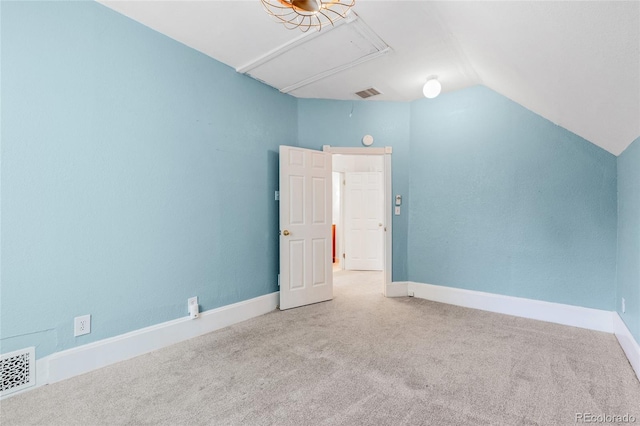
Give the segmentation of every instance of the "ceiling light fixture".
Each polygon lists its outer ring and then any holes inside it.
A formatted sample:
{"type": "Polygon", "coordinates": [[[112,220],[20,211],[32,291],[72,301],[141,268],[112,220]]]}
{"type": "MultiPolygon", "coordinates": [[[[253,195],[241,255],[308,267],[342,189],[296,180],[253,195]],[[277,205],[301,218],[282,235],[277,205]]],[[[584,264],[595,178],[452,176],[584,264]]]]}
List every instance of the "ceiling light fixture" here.
{"type": "Polygon", "coordinates": [[[355,0],[261,0],[261,1],[266,12],[284,24],[286,28],[291,29],[300,28],[304,33],[313,28],[319,31],[326,25],[334,25],[335,22],[346,17],[351,9],[355,4],[355,0]]]}
{"type": "Polygon", "coordinates": [[[438,81],[437,76],[430,76],[427,80],[423,87],[423,93],[425,97],[431,99],[436,97],[440,94],[441,90],[441,83],[438,81]]]}

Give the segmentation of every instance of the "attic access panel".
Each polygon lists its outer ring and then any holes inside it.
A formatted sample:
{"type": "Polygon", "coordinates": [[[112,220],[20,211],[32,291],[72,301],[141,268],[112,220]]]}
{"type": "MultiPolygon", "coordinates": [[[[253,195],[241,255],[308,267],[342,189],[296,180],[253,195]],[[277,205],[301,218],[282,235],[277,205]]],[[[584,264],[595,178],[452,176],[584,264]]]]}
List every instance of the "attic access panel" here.
{"type": "Polygon", "coordinates": [[[237,72],[245,74],[287,93],[364,62],[378,57],[390,51],[390,47],[371,30],[353,11],[347,20],[340,20],[334,27],[323,28],[321,32],[306,33],[242,67],[238,68],[237,72]]]}

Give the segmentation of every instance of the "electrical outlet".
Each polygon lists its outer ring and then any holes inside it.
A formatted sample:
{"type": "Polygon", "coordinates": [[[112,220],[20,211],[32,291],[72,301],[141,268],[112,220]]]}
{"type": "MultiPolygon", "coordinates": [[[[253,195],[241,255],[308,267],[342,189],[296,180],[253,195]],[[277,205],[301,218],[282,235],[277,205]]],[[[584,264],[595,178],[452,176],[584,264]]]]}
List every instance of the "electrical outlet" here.
{"type": "Polygon", "coordinates": [[[626,307],[625,298],[622,298],[621,301],[621,307],[622,313],[625,313],[626,311],[626,307]]]}
{"type": "Polygon", "coordinates": [[[91,315],[85,315],[79,316],[74,318],[74,337],[75,337],[91,333],[91,315]]]}
{"type": "Polygon", "coordinates": [[[192,297],[188,299],[188,312],[191,319],[195,319],[199,318],[199,311],[198,298],[196,297],[192,297]]]}

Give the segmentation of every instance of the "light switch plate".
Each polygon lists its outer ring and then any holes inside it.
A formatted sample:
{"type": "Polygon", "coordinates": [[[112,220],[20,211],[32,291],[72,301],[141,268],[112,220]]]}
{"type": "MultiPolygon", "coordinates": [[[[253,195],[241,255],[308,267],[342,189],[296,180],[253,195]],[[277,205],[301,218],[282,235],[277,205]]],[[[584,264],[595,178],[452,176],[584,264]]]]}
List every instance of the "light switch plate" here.
{"type": "Polygon", "coordinates": [[[400,208],[401,207],[397,206],[395,208],[395,215],[400,215],[400,208]]]}

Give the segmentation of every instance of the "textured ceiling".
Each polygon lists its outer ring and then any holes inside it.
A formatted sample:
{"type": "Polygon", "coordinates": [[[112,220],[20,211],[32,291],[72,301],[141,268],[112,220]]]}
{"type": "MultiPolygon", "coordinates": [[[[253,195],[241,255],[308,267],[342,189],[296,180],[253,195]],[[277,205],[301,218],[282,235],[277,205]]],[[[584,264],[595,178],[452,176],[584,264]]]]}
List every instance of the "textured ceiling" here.
{"type": "MultiPolygon", "coordinates": [[[[640,1],[518,1],[484,2],[386,1],[358,0],[354,9],[358,18],[391,48],[389,52],[293,90],[291,94],[298,97],[356,99],[355,92],[372,86],[382,92],[375,100],[411,101],[422,97],[421,88],[427,76],[437,74],[446,92],[481,83],[618,156],[640,133],[640,1]]],[[[301,32],[285,29],[265,14],[259,1],[135,1],[115,0],[101,3],[133,19],[237,69],[241,69],[279,48],[300,38],[301,32]]],[[[333,43],[316,43],[318,72],[322,72],[322,64],[331,62],[342,47],[333,43]]],[[[276,57],[266,67],[284,73],[293,68],[296,55],[288,54],[276,57]]]]}

